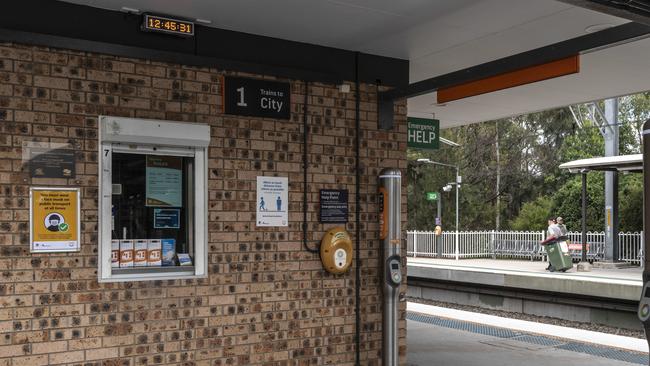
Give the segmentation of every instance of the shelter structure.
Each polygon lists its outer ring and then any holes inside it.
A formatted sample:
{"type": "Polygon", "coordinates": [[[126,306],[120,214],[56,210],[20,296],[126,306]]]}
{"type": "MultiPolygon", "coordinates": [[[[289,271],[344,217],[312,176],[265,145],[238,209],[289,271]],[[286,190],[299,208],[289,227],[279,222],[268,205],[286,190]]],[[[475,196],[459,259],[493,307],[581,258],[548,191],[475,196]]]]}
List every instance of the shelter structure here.
{"type": "MultiPolygon", "coordinates": [[[[587,173],[594,171],[598,171],[605,172],[609,171],[618,172],[624,172],[643,173],[643,154],[633,154],[631,155],[625,155],[605,157],[599,157],[577,160],[561,164],[559,168],[569,170],[569,172],[581,174],[582,180],[582,196],[581,200],[582,206],[582,261],[586,262],[586,255],[587,251],[586,246],[586,217],[587,185],[587,173]]],[[[618,256],[618,248],[615,246],[609,250],[614,256],[609,260],[615,260],[618,256]]],[[[607,216],[607,225],[616,225],[619,224],[607,216]]],[[[613,204],[618,205],[618,199],[613,204]]],[[[615,197],[619,199],[617,194],[615,197]]]]}

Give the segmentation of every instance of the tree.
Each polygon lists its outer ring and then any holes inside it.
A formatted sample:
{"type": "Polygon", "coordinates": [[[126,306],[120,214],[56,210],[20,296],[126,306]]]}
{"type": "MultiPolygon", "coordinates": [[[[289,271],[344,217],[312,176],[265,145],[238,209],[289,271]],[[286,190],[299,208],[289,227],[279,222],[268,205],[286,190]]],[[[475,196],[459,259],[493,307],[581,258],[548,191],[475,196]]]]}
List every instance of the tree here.
{"type": "Polygon", "coordinates": [[[512,221],[511,226],[512,230],[523,231],[536,231],[545,230],[547,227],[547,219],[551,216],[552,208],[552,201],[549,197],[540,196],[535,200],[530,202],[524,203],[517,217],[512,221]]]}
{"type": "MultiPolygon", "coordinates": [[[[441,130],[441,136],[458,143],[462,146],[452,148],[444,145],[438,151],[409,151],[409,159],[426,158],[440,162],[459,166],[463,181],[460,191],[460,228],[464,230],[482,230],[495,228],[498,215],[503,231],[512,228],[539,227],[537,221],[550,206],[549,214],[566,217],[572,229],[580,230],[580,198],[581,192],[580,177],[558,168],[562,163],[578,159],[604,155],[604,142],[597,125],[587,119],[579,128],[568,108],[557,109],[477,124],[441,130]]],[[[454,169],[410,163],[407,175],[409,182],[408,198],[409,210],[409,228],[434,228],[435,202],[424,201],[426,191],[439,191],[446,183],[454,181],[454,169]]],[[[650,117],[650,92],[620,98],[620,154],[638,153],[640,149],[639,127],[650,117]]],[[[619,196],[627,198],[620,201],[620,230],[640,230],[642,182],[634,174],[619,178],[619,196]]],[[[604,227],[603,173],[589,173],[588,185],[590,204],[588,214],[588,227],[592,230],[602,231],[604,227]]],[[[442,194],[444,230],[453,229],[455,191],[442,194]]],[[[547,217],[543,217],[541,225],[545,225],[547,217]]]]}
{"type": "MultiPolygon", "coordinates": [[[[563,217],[568,230],[571,231],[581,231],[582,211],[582,183],[580,173],[572,177],[556,191],[552,198],[552,216],[559,216],[563,217]]],[[[604,223],[603,215],[604,209],[604,174],[597,172],[592,173],[588,173],[587,182],[587,231],[603,231],[604,223]]]]}
{"type": "Polygon", "coordinates": [[[643,230],[643,178],[642,174],[628,174],[622,176],[619,180],[620,185],[619,194],[621,198],[619,208],[619,228],[622,232],[626,231],[633,232],[643,230]]]}

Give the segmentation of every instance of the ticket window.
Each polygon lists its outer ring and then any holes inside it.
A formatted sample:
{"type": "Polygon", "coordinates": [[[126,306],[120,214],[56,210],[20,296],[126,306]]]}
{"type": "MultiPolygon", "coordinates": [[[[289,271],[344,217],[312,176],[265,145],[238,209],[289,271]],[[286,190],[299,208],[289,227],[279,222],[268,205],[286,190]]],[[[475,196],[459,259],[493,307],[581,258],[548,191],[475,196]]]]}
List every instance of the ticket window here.
{"type": "Polygon", "coordinates": [[[102,116],[100,120],[100,206],[99,223],[100,228],[99,271],[98,275],[101,282],[203,277],[207,275],[207,261],[206,154],[210,134],[209,127],[205,125],[102,116]]]}

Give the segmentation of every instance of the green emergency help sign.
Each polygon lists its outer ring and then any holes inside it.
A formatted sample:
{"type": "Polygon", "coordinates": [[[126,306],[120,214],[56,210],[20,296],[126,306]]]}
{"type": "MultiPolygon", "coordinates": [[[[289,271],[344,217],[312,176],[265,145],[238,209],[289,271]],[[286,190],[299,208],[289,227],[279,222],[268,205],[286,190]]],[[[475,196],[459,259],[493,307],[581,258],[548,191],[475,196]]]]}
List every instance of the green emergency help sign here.
{"type": "Polygon", "coordinates": [[[438,199],[438,192],[427,192],[426,195],[428,201],[437,201],[438,199]]]}
{"type": "Polygon", "coordinates": [[[408,117],[407,122],[407,147],[421,149],[439,149],[439,120],[431,119],[408,117]]]}

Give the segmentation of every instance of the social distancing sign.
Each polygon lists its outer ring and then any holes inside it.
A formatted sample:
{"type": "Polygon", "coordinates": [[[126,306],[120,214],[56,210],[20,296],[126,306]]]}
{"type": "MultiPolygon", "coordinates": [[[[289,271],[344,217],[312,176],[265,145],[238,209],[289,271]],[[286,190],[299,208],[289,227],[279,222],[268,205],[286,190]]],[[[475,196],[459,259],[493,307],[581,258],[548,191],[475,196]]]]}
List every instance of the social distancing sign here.
{"type": "Polygon", "coordinates": [[[275,177],[257,176],[257,196],[256,224],[258,227],[269,226],[273,227],[288,226],[288,178],[284,177],[275,177]]]}
{"type": "Polygon", "coordinates": [[[30,193],[30,236],[31,252],[63,252],[78,251],[80,247],[80,204],[78,188],[31,188],[30,193]]]}

